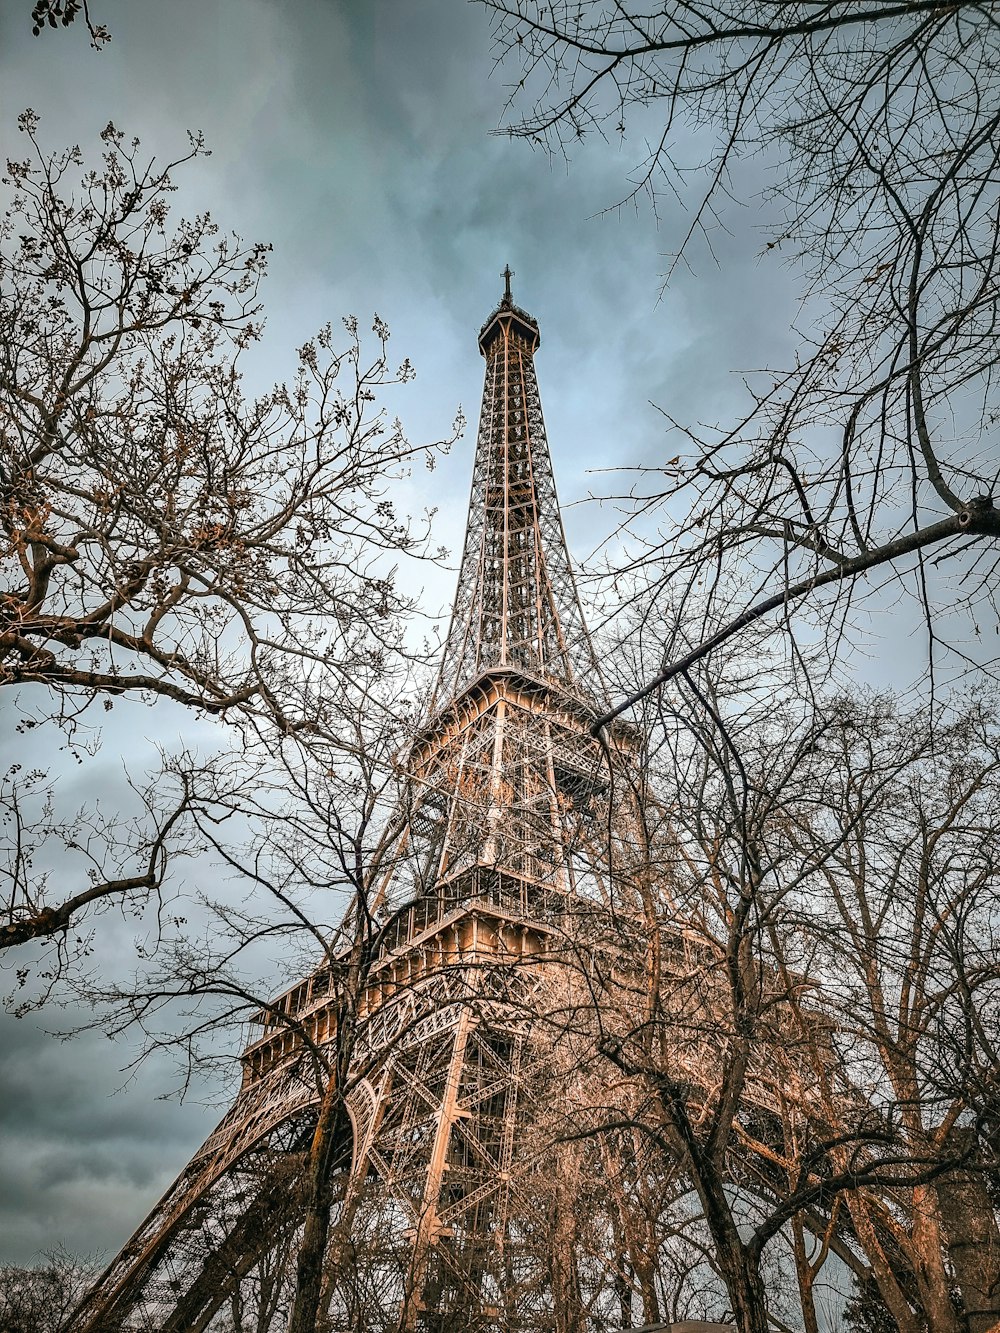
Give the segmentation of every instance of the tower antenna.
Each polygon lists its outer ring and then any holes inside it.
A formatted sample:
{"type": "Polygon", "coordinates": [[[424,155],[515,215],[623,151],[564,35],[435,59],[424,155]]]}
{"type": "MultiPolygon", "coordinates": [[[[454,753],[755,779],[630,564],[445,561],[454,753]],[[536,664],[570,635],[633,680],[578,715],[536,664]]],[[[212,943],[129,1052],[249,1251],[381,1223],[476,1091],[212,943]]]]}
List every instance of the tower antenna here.
{"type": "Polygon", "coordinates": [[[515,275],[508,263],[503,271],[501,275],[505,280],[504,305],[512,305],[511,282],[511,278],[515,275]]]}

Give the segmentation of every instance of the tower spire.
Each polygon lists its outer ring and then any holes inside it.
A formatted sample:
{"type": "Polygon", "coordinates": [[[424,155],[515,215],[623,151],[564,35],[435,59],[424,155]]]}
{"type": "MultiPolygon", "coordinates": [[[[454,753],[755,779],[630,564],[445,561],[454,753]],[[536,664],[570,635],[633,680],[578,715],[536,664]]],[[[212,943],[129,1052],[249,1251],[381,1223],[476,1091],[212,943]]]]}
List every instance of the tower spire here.
{"type": "Polygon", "coordinates": [[[486,367],[467,528],[452,619],[435,696],[437,705],[446,702],[486,671],[519,669],[594,698],[601,693],[599,672],[582,613],[566,543],[552,469],[534,363],[541,336],[536,319],[513,303],[510,282],[514,272],[506,265],[504,296],[480,330],[479,343],[486,367]]]}

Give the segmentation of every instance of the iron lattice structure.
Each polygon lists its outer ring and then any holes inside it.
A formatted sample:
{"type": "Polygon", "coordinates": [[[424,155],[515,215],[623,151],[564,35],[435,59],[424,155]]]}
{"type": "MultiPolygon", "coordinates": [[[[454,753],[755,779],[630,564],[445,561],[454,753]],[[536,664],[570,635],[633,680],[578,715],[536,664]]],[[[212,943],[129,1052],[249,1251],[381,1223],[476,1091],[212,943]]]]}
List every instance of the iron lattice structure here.
{"type": "Polygon", "coordinates": [[[467,529],[454,610],[437,691],[438,699],[451,699],[486,669],[519,668],[540,673],[592,702],[600,689],[600,677],[580,606],[567,550],[546,437],[533,356],[539,345],[539,329],[532,317],[512,304],[509,294],[482,328],[479,342],[487,365],[467,529]]]}
{"type": "MultiPolygon", "coordinates": [[[[560,1333],[627,1323],[641,1260],[656,1249],[637,1195],[650,1189],[636,1142],[615,1153],[607,1136],[554,1147],[567,1116],[587,1117],[592,1096],[580,1052],[581,958],[599,953],[612,899],[610,860],[626,865],[636,846],[634,810],[615,776],[631,761],[636,739],[623,729],[602,747],[589,732],[605,701],[567,554],[535,375],[538,325],[506,294],[479,334],[486,374],[467,531],[452,622],[431,710],[408,755],[409,780],[389,868],[370,887],[371,901],[386,923],[357,1004],[357,1039],[351,1050],[350,1152],[338,1177],[323,1299],[324,1329],[560,1333]]],[[[279,1329],[300,1216],[300,1165],[315,1128],[322,1093],[307,1051],[336,1041],[342,996],[327,964],[282,996],[245,1052],[243,1085],[231,1111],[108,1269],[78,1315],[75,1328],[91,1333],[128,1329],[181,1333],[210,1329],[279,1329]]]]}

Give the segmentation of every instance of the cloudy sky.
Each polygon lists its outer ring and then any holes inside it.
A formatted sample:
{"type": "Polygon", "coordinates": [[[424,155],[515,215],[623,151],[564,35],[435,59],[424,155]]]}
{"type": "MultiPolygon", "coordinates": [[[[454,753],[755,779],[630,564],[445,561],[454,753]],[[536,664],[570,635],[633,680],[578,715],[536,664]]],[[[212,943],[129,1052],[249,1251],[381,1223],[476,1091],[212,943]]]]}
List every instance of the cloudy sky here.
{"type": "MultiPolygon", "coordinates": [[[[651,400],[687,421],[717,422],[740,400],[740,371],[787,359],[794,308],[794,278],[760,251],[759,216],[753,204],[733,214],[731,233],[716,237],[717,266],[703,254],[661,293],[661,276],[687,222],[673,205],[657,221],[644,211],[603,212],[626,192],[628,168],[642,156],[641,133],[620,145],[588,145],[570,166],[492,133],[502,115],[508,75],[494,69],[487,15],[461,0],[92,0],[94,16],[114,33],[111,46],[94,53],[81,26],[32,38],[29,0],[4,0],[0,10],[0,133],[3,157],[22,154],[15,116],[29,105],[42,117],[41,138],[52,149],[75,142],[94,155],[99,131],[110,119],[161,160],[184,150],[186,129],[202,129],[214,155],[181,175],[177,210],[210,209],[225,228],[275,245],[265,296],[269,327],[260,372],[283,378],[292,367],[291,350],[325,321],[377,312],[390,324],[396,354],[414,361],[419,378],[398,405],[413,439],[445,436],[460,403],[472,422],[425,499],[441,508],[441,541],[457,545],[467,496],[482,371],[475,335],[501,293],[500,269],[512,265],[515,299],[539,319],[542,336],[538,367],[550,442],[573,553],[582,560],[613,524],[613,514],[574,502],[601,485],[592,469],[666,459],[670,446],[651,400]]],[[[60,1242],[76,1253],[110,1252],[122,1243],[211,1128],[227,1088],[208,1082],[193,1101],[163,1100],[176,1083],[168,1061],[151,1061],[134,1076],[123,1074],[133,1051],[94,1034],[62,1043],[45,1032],[68,1021],[65,1014],[0,1019],[0,1261],[24,1262],[60,1242]]],[[[120,773],[123,758],[141,766],[141,744],[156,739],[152,720],[142,736],[107,733],[99,764],[120,773]]],[[[133,946],[130,924],[112,922],[101,933],[100,948],[122,960],[133,946]]],[[[92,765],[84,775],[60,777],[60,799],[71,806],[103,771],[92,765]]],[[[439,612],[450,596],[453,575],[425,589],[429,611],[439,612]]],[[[9,705],[0,740],[6,756],[21,746],[9,705]]]]}

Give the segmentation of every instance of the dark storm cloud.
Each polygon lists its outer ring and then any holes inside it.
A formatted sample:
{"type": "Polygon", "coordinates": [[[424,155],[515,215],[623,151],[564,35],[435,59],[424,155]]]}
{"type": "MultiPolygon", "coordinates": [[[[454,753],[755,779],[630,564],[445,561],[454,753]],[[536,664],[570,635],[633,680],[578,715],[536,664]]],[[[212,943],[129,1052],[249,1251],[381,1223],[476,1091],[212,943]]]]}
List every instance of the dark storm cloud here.
{"type": "Polygon", "coordinates": [[[0,1247],[5,1261],[28,1262],[40,1251],[62,1242],[74,1253],[89,1254],[116,1246],[135,1226],[169,1182],[170,1177],[208,1132],[214,1112],[189,1103],[184,1106],[155,1100],[170,1076],[163,1067],[143,1071],[130,1088],[122,1092],[121,1050],[94,1033],[64,1043],[45,1036],[31,1020],[6,1023],[0,1061],[0,1180],[0,1247]]]}
{"type": "MultiPolygon", "coordinates": [[[[789,284],[775,260],[758,263],[751,216],[733,239],[716,238],[726,263],[720,270],[705,253],[659,297],[661,277],[687,219],[667,200],[657,228],[646,211],[599,215],[626,192],[628,166],[641,155],[641,144],[585,146],[570,169],[523,144],[491,136],[507,92],[492,70],[486,15],[461,0],[287,0],[279,6],[262,0],[100,0],[94,9],[115,35],[110,48],[94,54],[79,27],[31,38],[27,0],[6,5],[0,65],[4,102],[0,133],[4,156],[24,152],[13,117],[28,104],[41,113],[44,142],[54,147],[78,140],[93,155],[97,131],[111,118],[161,159],[184,149],[186,128],[203,129],[214,156],[184,172],[175,212],[210,208],[224,226],[276,246],[266,290],[269,334],[250,362],[261,383],[290,373],[290,351],[324,321],[377,310],[392,326],[395,355],[415,361],[418,381],[392,402],[416,439],[445,435],[459,401],[471,419],[464,442],[413,502],[442,509],[441,541],[459,544],[482,376],[475,335],[501,292],[499,271],[507,261],[515,271],[514,296],[541,324],[540,381],[560,493],[569,502],[602,484],[585,470],[665,458],[670,446],[652,400],[685,419],[719,421],[740,389],[732,370],[761,364],[788,348],[789,284]]],[[[80,1253],[119,1246],[206,1134],[217,1112],[155,1099],[175,1084],[169,1061],[154,1062],[124,1088],[122,1070],[134,1052],[94,1034],[58,1043],[31,1017],[4,1025],[0,1058],[0,1258],[22,1260],[61,1241],[80,1253]]],[[[155,762],[155,744],[203,739],[190,718],[159,706],[152,710],[115,710],[100,757],[77,772],[60,757],[60,800],[72,808],[88,795],[122,801],[123,767],[140,774],[155,762]]],[[[98,920],[96,964],[129,972],[141,923],[111,913],[98,920]]],[[[566,510],[570,541],[580,553],[594,547],[609,520],[592,506],[566,510]]],[[[454,576],[427,576],[431,610],[451,597],[454,576]]],[[[3,744],[23,748],[8,701],[3,744]]]]}

